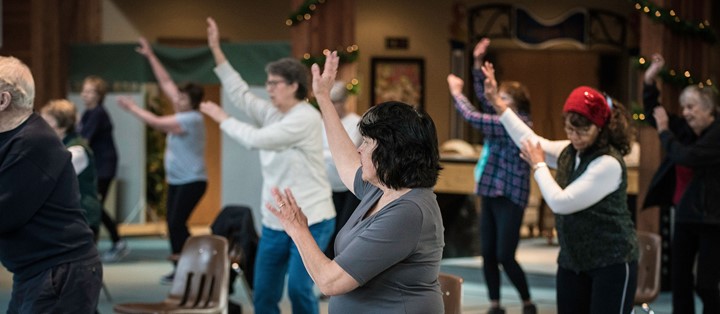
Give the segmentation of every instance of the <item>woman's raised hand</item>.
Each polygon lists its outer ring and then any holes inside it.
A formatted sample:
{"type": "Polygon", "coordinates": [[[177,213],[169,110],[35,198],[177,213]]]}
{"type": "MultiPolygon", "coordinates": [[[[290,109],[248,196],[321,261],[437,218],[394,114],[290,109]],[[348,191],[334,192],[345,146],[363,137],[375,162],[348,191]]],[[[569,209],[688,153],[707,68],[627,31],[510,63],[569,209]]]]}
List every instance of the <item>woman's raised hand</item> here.
{"type": "Polygon", "coordinates": [[[644,80],[645,84],[650,85],[654,83],[654,80],[658,75],[664,66],[665,61],[661,54],[656,53],[651,56],[651,63],[649,67],[645,72],[644,76],[644,80]]]}
{"type": "Polygon", "coordinates": [[[328,101],[330,96],[330,91],[335,82],[336,77],[339,64],[339,58],[336,51],[331,51],[333,52],[325,51],[326,58],[324,67],[321,74],[318,64],[312,64],[311,70],[313,78],[312,82],[313,92],[316,98],[327,98],[328,101]]]}
{"type": "Polygon", "coordinates": [[[142,37],[140,37],[138,41],[139,43],[139,47],[136,47],[136,52],[146,57],[149,57],[154,54],[152,48],[146,38],[142,37]]]}
{"type": "Polygon", "coordinates": [[[217,25],[215,21],[212,17],[208,17],[206,20],[208,25],[207,28],[208,46],[212,49],[219,48],[220,46],[219,35],[219,31],[217,25]]]}
{"type": "Polygon", "coordinates": [[[508,106],[507,102],[501,99],[498,95],[498,91],[497,82],[495,78],[495,74],[494,65],[490,62],[486,61],[481,68],[482,71],[486,77],[484,81],[484,93],[486,98],[490,103],[498,114],[502,114],[506,110],[508,106]]]}
{"type": "Polygon", "coordinates": [[[462,94],[463,87],[464,85],[464,81],[459,77],[453,74],[449,74],[447,78],[448,85],[451,95],[456,96],[462,94]]]}

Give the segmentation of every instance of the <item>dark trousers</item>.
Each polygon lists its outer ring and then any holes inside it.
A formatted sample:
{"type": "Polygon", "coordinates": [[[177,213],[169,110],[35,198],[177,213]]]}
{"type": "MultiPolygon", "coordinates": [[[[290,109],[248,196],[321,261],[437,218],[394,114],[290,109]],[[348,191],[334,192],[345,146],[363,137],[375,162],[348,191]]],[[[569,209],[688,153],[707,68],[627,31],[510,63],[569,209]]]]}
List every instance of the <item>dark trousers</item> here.
{"type": "Polygon", "coordinates": [[[103,206],[101,211],[101,215],[102,223],[108,231],[110,235],[112,242],[115,243],[119,241],[120,239],[116,222],[111,218],[104,206],[106,196],[110,185],[113,179],[112,177],[108,178],[98,178],[97,182],[98,192],[101,198],[100,201],[103,206]]]}
{"type": "Polygon", "coordinates": [[[345,191],[343,192],[333,192],[332,196],[334,205],[336,212],[334,232],[327,247],[324,252],[327,257],[331,259],[335,257],[334,245],[336,236],[349,219],[352,214],[361,201],[350,191],[345,191]]]}
{"type": "Polygon", "coordinates": [[[519,240],[520,227],[522,222],[524,208],[512,202],[506,197],[482,197],[482,209],[480,219],[480,232],[483,261],[483,269],[490,300],[500,300],[500,276],[499,265],[503,266],[504,271],[518,291],[523,301],[531,299],[525,274],[515,258],[515,254],[519,240]]]}
{"type": "Polygon", "coordinates": [[[172,254],[180,253],[185,242],[190,235],[187,225],[187,221],[195,207],[205,192],[207,185],[207,181],[198,181],[189,183],[177,185],[169,184],[167,200],[167,224],[172,254]]]}
{"type": "Polygon", "coordinates": [[[633,309],[634,297],[637,284],[637,262],[617,264],[588,271],[576,272],[559,266],[556,279],[557,293],[557,305],[559,314],[587,314],[630,313],[633,309]]]}
{"type": "Polygon", "coordinates": [[[14,279],[11,300],[6,313],[11,314],[20,313],[24,314],[45,313],[75,313],[86,314],[95,313],[102,284],[103,269],[99,258],[95,257],[87,260],[58,265],[39,273],[32,277],[21,281],[14,279]]]}
{"type": "Polygon", "coordinates": [[[715,225],[684,223],[676,223],[672,245],[672,293],[673,313],[695,313],[694,292],[696,292],[702,301],[704,314],[715,314],[720,313],[720,265],[720,249],[718,245],[720,241],[720,227],[715,225]],[[693,275],[693,269],[697,260],[696,276],[693,275]]]}

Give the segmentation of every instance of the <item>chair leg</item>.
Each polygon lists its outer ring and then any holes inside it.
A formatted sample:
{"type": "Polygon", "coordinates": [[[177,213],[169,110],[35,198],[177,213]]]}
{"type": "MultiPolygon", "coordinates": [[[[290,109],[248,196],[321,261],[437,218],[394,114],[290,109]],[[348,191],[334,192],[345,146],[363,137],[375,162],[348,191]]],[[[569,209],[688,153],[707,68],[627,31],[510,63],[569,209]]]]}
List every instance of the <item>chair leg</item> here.
{"type": "Polygon", "coordinates": [[[109,290],[103,280],[102,285],[102,287],[101,287],[103,291],[108,302],[113,303],[112,298],[109,292],[109,290]]]}
{"type": "Polygon", "coordinates": [[[251,303],[253,300],[253,293],[246,279],[243,271],[237,264],[233,264],[232,266],[234,271],[237,273],[239,279],[242,286],[242,288],[245,292],[248,299],[251,303]]]}

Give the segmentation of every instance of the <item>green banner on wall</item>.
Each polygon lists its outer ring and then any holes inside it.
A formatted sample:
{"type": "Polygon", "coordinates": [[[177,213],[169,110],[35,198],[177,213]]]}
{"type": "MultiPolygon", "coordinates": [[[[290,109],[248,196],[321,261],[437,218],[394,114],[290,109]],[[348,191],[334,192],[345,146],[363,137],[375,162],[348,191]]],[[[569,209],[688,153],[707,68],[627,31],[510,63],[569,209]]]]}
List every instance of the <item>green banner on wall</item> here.
{"type": "MultiPolygon", "coordinates": [[[[89,75],[97,75],[103,77],[111,86],[118,82],[156,82],[148,61],[135,51],[137,44],[76,44],[71,47],[69,77],[73,89],[81,84],[82,80],[89,75]]],[[[188,48],[178,48],[159,45],[153,45],[153,50],[174,80],[179,83],[191,81],[203,84],[218,84],[219,82],[213,71],[215,65],[213,57],[208,47],[188,48]]],[[[228,60],[250,85],[263,85],[266,78],[264,68],[267,63],[284,57],[289,57],[291,53],[290,43],[285,42],[262,42],[258,43],[230,43],[222,44],[222,48],[228,60]]]]}

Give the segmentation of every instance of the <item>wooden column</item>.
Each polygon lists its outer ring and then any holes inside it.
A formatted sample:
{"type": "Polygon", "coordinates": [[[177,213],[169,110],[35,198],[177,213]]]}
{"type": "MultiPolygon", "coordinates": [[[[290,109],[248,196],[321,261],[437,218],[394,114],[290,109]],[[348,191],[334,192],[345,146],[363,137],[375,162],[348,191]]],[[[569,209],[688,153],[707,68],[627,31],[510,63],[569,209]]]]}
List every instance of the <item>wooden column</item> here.
{"type": "MultiPolygon", "coordinates": [[[[329,0],[324,3],[318,5],[310,20],[306,20],[295,24],[291,29],[292,51],[294,57],[301,58],[307,53],[319,57],[324,49],[343,51],[349,46],[356,44],[355,39],[355,0],[329,0]]],[[[357,62],[348,64],[341,64],[338,73],[337,79],[349,82],[357,76],[357,62]]],[[[291,0],[292,12],[303,4],[305,0],[291,0]]],[[[356,111],[356,98],[349,98],[348,110],[356,111]]]]}
{"type": "Polygon", "coordinates": [[[50,99],[66,97],[67,87],[69,44],[77,42],[99,42],[101,33],[100,20],[101,4],[100,0],[71,0],[55,1],[33,0],[28,1],[18,0],[3,1],[3,27],[4,31],[3,46],[0,50],[0,54],[16,56],[28,65],[33,73],[36,86],[36,97],[35,104],[36,108],[43,106],[50,99]]]}

